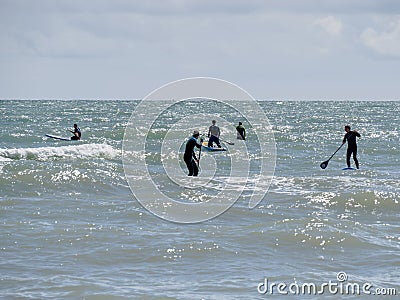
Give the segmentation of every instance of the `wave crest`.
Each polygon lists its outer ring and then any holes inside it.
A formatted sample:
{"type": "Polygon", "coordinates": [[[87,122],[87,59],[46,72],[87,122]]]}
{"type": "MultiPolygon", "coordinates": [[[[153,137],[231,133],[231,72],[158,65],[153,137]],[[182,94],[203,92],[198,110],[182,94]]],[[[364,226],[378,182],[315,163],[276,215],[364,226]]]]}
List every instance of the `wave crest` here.
{"type": "Polygon", "coordinates": [[[79,158],[81,159],[97,157],[110,158],[114,158],[118,156],[121,152],[106,144],[84,144],[82,145],[73,145],[57,147],[48,147],[24,148],[0,149],[0,156],[5,160],[9,159],[18,160],[22,159],[31,160],[36,160],[43,161],[66,158],[79,158]]]}

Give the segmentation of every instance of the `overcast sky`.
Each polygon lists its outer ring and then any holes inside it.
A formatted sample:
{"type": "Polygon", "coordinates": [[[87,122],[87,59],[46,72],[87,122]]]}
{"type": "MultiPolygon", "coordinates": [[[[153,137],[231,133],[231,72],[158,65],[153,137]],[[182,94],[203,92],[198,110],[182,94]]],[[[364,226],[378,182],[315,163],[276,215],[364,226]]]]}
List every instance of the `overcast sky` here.
{"type": "Polygon", "coordinates": [[[240,0],[195,0],[191,1],[175,0],[142,1],[128,0],[34,0],[0,0],[0,99],[141,99],[154,89],[168,82],[188,77],[207,76],[228,80],[244,88],[257,99],[283,100],[292,99],[400,99],[400,0],[266,0],[262,1],[240,0]]]}

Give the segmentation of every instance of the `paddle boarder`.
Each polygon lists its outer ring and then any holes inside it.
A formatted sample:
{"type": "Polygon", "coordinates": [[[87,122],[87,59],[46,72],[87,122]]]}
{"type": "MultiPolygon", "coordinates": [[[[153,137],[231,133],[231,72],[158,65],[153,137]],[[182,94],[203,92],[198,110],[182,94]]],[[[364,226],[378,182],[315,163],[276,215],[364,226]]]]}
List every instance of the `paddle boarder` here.
{"type": "Polygon", "coordinates": [[[196,156],[194,149],[196,147],[200,149],[201,149],[201,143],[203,142],[203,138],[200,138],[200,145],[197,141],[200,135],[198,130],[194,130],[192,137],[189,138],[186,144],[184,156],[184,160],[188,169],[189,173],[188,176],[197,176],[199,171],[198,164],[199,164],[199,160],[196,156]]]}
{"type": "Polygon", "coordinates": [[[213,147],[213,143],[215,142],[216,143],[218,148],[221,148],[220,139],[219,141],[220,133],[220,129],[216,124],[216,120],[212,120],[212,124],[209,128],[208,135],[209,140],[208,143],[208,147],[213,147]]]}
{"type": "Polygon", "coordinates": [[[350,168],[350,160],[351,154],[353,154],[353,158],[357,169],[359,169],[359,163],[357,157],[357,148],[356,137],[361,137],[361,135],[355,130],[351,131],[351,127],[348,125],[346,125],[345,128],[346,133],[343,140],[342,144],[345,144],[347,140],[348,145],[346,157],[346,160],[348,168],[350,168]]]}
{"type": "Polygon", "coordinates": [[[243,127],[242,122],[239,122],[239,124],[236,128],[237,132],[237,139],[241,140],[245,140],[246,138],[246,132],[244,126],[243,127]]]}
{"type": "Polygon", "coordinates": [[[73,130],[69,130],[70,132],[74,134],[75,135],[71,137],[71,140],[80,140],[81,136],[81,131],[77,124],[72,125],[74,126],[74,130],[72,131],[73,130]]]}

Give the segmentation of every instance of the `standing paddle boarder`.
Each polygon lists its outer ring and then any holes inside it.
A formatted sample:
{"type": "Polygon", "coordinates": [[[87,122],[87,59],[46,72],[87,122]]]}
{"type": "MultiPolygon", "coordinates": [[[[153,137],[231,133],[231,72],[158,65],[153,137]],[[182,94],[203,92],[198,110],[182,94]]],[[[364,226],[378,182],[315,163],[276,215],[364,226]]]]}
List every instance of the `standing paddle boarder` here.
{"type": "Polygon", "coordinates": [[[197,141],[200,135],[198,130],[194,130],[192,137],[189,138],[186,144],[184,156],[184,160],[187,166],[189,172],[188,176],[197,176],[199,171],[198,165],[199,163],[199,159],[197,159],[194,149],[196,147],[200,149],[201,149],[201,143],[203,142],[203,138],[200,138],[200,145],[197,141]]]}
{"type": "Polygon", "coordinates": [[[241,140],[245,140],[246,138],[246,131],[243,125],[242,126],[242,122],[239,122],[239,124],[236,128],[237,132],[237,139],[241,140]]]}
{"type": "Polygon", "coordinates": [[[342,144],[345,144],[347,140],[348,145],[346,159],[347,165],[349,169],[350,167],[350,160],[351,154],[353,154],[353,158],[357,169],[359,169],[359,163],[357,157],[357,148],[356,137],[361,137],[361,135],[355,130],[351,131],[351,127],[347,125],[346,124],[345,129],[346,133],[343,140],[342,144]]]}
{"type": "Polygon", "coordinates": [[[209,128],[208,135],[209,140],[208,143],[208,147],[213,147],[213,143],[215,142],[216,143],[218,148],[221,148],[220,139],[219,141],[220,133],[220,129],[216,124],[216,120],[212,120],[212,124],[209,128]]]}

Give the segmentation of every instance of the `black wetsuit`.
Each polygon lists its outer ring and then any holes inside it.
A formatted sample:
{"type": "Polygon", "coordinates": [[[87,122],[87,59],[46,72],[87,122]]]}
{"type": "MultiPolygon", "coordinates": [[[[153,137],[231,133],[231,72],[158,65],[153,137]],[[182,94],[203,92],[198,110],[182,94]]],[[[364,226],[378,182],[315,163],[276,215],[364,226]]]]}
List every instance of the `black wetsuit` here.
{"type": "Polygon", "coordinates": [[[81,131],[79,127],[75,128],[74,129],[74,133],[73,131],[74,135],[76,132],[78,135],[79,136],[73,135],[75,136],[71,137],[71,140],[80,140],[81,136],[81,131]]]}
{"type": "Polygon", "coordinates": [[[197,143],[197,139],[194,137],[192,137],[187,141],[184,156],[184,160],[187,166],[189,172],[188,176],[197,176],[199,171],[197,164],[195,160],[197,160],[194,150],[195,147],[199,148],[202,146],[197,143]]]}
{"type": "Polygon", "coordinates": [[[346,159],[347,165],[350,169],[350,159],[352,153],[353,155],[353,159],[358,170],[359,168],[359,163],[357,157],[357,148],[356,137],[361,137],[361,136],[358,132],[350,131],[346,133],[343,140],[343,143],[348,142],[347,154],[346,159]]]}
{"type": "Polygon", "coordinates": [[[246,132],[245,133],[245,128],[241,125],[240,125],[236,127],[237,133],[238,131],[237,139],[240,139],[245,140],[246,132]]]}

